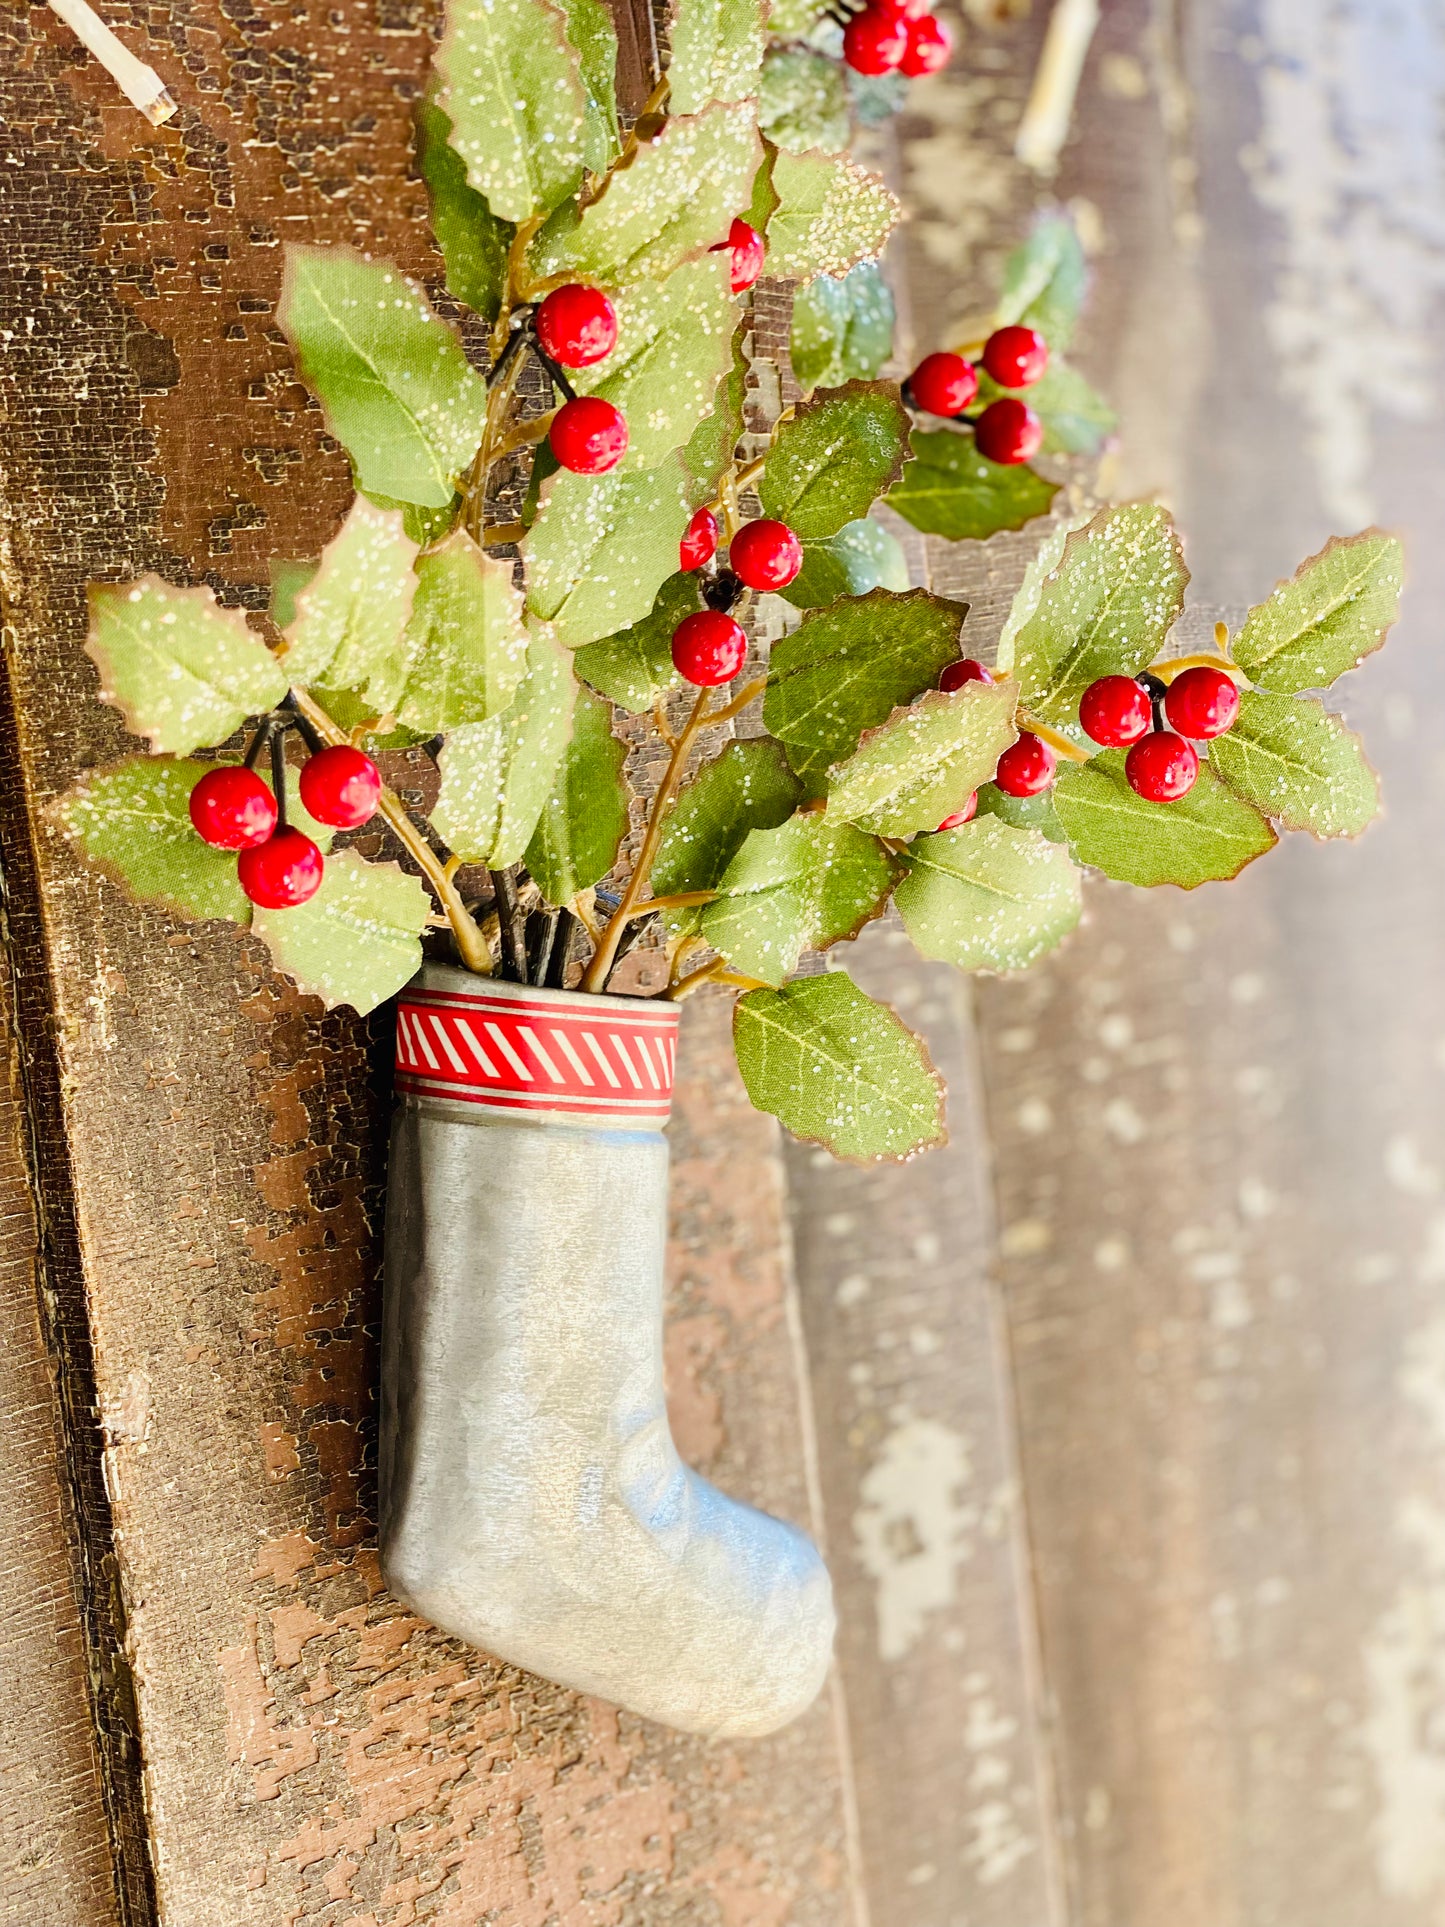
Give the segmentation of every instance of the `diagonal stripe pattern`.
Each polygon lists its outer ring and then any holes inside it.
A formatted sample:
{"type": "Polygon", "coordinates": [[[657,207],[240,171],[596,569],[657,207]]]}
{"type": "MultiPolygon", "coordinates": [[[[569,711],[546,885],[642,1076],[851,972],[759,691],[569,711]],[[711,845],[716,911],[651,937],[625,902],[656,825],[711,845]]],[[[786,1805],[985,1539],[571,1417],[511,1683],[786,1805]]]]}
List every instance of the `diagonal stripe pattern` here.
{"type": "Polygon", "coordinates": [[[412,986],[398,999],[395,1082],[402,1093],[438,1096],[502,1110],[581,1115],[615,1115],[638,1123],[665,1123],[669,1111],[675,1072],[678,1007],[661,1002],[536,990],[511,984],[465,992],[412,986]]]}

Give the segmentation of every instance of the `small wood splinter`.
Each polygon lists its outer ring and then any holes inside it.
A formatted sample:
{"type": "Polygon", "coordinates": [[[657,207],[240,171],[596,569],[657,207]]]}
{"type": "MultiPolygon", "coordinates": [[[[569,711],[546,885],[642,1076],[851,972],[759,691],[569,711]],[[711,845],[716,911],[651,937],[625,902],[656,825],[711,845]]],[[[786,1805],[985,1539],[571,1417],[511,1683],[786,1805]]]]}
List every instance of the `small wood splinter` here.
{"type": "Polygon", "coordinates": [[[177,104],[159,75],[129,51],[110,28],[84,0],[47,0],[50,7],[72,30],[96,59],[105,67],[130,102],[154,125],[160,125],[177,113],[177,104]]]}

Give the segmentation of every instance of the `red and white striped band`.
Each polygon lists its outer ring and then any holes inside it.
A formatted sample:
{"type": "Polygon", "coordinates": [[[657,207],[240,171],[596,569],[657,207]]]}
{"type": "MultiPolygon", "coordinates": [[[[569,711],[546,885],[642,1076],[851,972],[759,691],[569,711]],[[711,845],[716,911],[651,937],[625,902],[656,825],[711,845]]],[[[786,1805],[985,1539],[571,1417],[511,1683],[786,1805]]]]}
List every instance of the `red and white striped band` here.
{"type": "MultiPolygon", "coordinates": [[[[396,1085],[404,1093],[436,1096],[502,1110],[616,1117],[621,1121],[661,1124],[667,1120],[674,1081],[678,1008],[668,1003],[538,990],[506,982],[475,989],[440,988],[417,981],[401,993],[397,1004],[396,1085]]],[[[448,970],[445,974],[455,983],[462,973],[448,970]]]]}

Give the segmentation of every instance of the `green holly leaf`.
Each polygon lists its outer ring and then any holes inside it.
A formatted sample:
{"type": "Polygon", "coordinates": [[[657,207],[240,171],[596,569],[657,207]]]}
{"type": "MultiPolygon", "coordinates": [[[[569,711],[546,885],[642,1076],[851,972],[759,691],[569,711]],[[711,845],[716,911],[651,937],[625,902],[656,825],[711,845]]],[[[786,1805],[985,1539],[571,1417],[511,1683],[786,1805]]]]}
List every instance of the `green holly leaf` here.
{"type": "Polygon", "coordinates": [[[797,155],[779,151],[774,161],[771,183],[780,200],[768,228],[768,270],[771,275],[805,281],[820,273],[842,276],[864,259],[879,257],[892,229],[901,218],[901,204],[881,181],[846,160],[812,153],[797,155]]]}
{"type": "Polygon", "coordinates": [[[1088,271],[1076,230],[1068,217],[1052,216],[1040,221],[1028,238],[1008,256],[996,317],[997,326],[1017,323],[1038,329],[1055,353],[1068,347],[1087,291],[1088,271]]]}
{"type": "Polygon", "coordinates": [[[664,583],[649,614],[618,634],[578,648],[573,657],[574,672],[585,684],[617,706],[633,712],[647,710],[678,681],[671,654],[672,635],[681,619],[702,607],[700,576],[696,572],[676,573],[664,583]]]}
{"type": "Polygon", "coordinates": [[[951,693],[933,689],[862,736],[855,753],[829,771],[827,821],[852,822],[879,835],[904,838],[931,829],[964,807],[975,790],[994,775],[1000,754],[1018,738],[1013,717],[1019,689],[1011,682],[985,684],[976,680],[951,693]]]}
{"type": "Polygon", "coordinates": [[[960,631],[968,606],[915,590],[899,595],[880,589],[860,598],[844,600],[807,615],[796,631],[773,645],[763,708],[764,726],[784,745],[793,768],[818,794],[829,766],[853,754],[862,733],[885,722],[895,709],[935,686],[944,666],[958,656],[960,631]]]}
{"type": "MultiPolygon", "coordinates": [[[[362,490],[439,509],[453,501],[456,479],[479,447],[486,406],[486,384],[470,369],[457,339],[395,266],[368,261],[345,247],[308,248],[289,245],[278,318],[295,350],[302,378],[320,399],[329,429],[348,449],[362,490]]],[[[512,0],[531,9],[543,0],[512,0]]]]}
{"type": "Polygon", "coordinates": [[[90,625],[86,647],[100,674],[100,696],[119,710],[128,731],[147,740],[154,750],[180,754],[227,739],[247,717],[269,711],[285,694],[287,681],[277,660],[247,624],[243,612],[220,608],[209,587],[175,588],[152,574],[129,583],[89,585],[90,625]]]}
{"type": "Polygon", "coordinates": [[[1279,583],[1267,601],[1251,610],[1233,646],[1234,659],[1256,685],[1287,694],[1329,685],[1379,647],[1397,616],[1404,553],[1399,538],[1375,528],[1349,538],[1333,538],[1320,553],[1303,563],[1293,578],[1279,583]]]}
{"type": "Polygon", "coordinates": [[[612,733],[609,706],[580,690],[575,705],[573,731],[525,854],[526,867],[547,901],[562,907],[601,880],[614,866],[620,844],[628,826],[628,791],[622,774],[627,750],[612,733]]]}
{"type": "Polygon", "coordinates": [[[1046,585],[1060,564],[1069,535],[1088,526],[1095,512],[1087,510],[1074,517],[1058,521],[1044,536],[1026,568],[1020,585],[1014,596],[1000,636],[996,657],[996,666],[999,674],[1012,674],[1017,637],[1035,612],[1046,585]]]}
{"type": "Polygon", "coordinates": [[[851,124],[849,92],[839,63],[813,50],[772,48],[765,57],[758,89],[759,127],[777,147],[799,154],[814,148],[824,153],[837,153],[847,145],[851,124]]]}
{"type": "Polygon", "coordinates": [[[744,328],[740,325],[733,336],[730,367],[717,384],[712,410],[701,419],[680,456],[681,466],[689,484],[689,501],[692,506],[716,496],[722,471],[730,464],[745,426],[746,385],[748,366],[744,350],[744,328]]]}
{"type": "Polygon", "coordinates": [[[296,618],[298,597],[315,575],[319,564],[317,559],[289,560],[273,557],[268,564],[270,587],[269,611],[279,630],[287,630],[296,618]]]}
{"type": "Polygon", "coordinates": [[[719,385],[730,367],[737,310],[730,284],[730,256],[712,253],[677,269],[660,287],[645,283],[628,288],[617,298],[618,340],[607,359],[573,376],[577,390],[609,400],[626,416],[631,440],[620,472],[656,467],[687,441],[698,423],[713,410],[719,385]]]}
{"type": "Polygon", "coordinates": [[[1117,426],[1117,417],[1078,370],[1059,356],[1052,356],[1041,380],[1024,389],[1007,390],[982,373],[977,397],[983,404],[1009,394],[1025,401],[1041,419],[1044,429],[1043,452],[1082,455],[1097,455],[1117,426]]]}
{"type": "MultiPolygon", "coordinates": [[[[802,786],[789,768],[780,746],[764,736],[731,743],[680,792],[664,827],[650,882],[653,895],[666,896],[715,889],[751,832],[776,828],[790,818],[802,796],[802,786]]],[[[670,934],[675,937],[696,930],[700,915],[698,908],[682,908],[665,913],[670,934]]]]}
{"type": "Polygon", "coordinates": [[[747,221],[761,235],[766,236],[773,215],[779,204],[779,198],[772,181],[773,164],[778,150],[772,142],[762,137],[763,158],[754,178],[750,202],[745,214],[747,221]]]}
{"type": "Polygon", "coordinates": [[[821,607],[844,596],[862,596],[877,586],[901,593],[909,587],[908,562],[897,539],[875,519],[863,518],[845,525],[833,538],[803,544],[803,566],[797,578],[780,593],[797,608],[821,607]]]}
{"type": "Polygon", "coordinates": [[[394,863],[367,863],[349,849],[328,857],[320,889],[305,905],[283,910],[256,910],[252,929],[267,945],[276,968],[292,978],[303,992],[320,996],[328,1008],[346,1003],[363,1016],[402,988],[422,965],[420,935],[432,911],[431,899],[421,882],[394,863]]]}
{"type": "Polygon", "coordinates": [[[1086,742],[1078,720],[1079,700],[1091,682],[1106,674],[1137,675],[1159,656],[1172,625],[1181,613],[1188,576],[1176,531],[1166,509],[1138,502],[1104,510],[1067,539],[1058,566],[1042,585],[1034,611],[1014,637],[1014,667],[1028,712],[1082,744],[1086,742]]]}
{"type": "Polygon", "coordinates": [[[712,101],[741,102],[757,94],[763,49],[763,30],[759,0],[672,0],[669,16],[669,108],[674,115],[697,114],[712,101]]]}
{"type": "Polygon", "coordinates": [[[945,1140],[942,1084],[920,1039],[907,1029],[891,1009],[865,995],[843,972],[829,972],[770,989],[751,991],[738,1000],[734,1014],[734,1045],[745,1088],[754,1107],[776,1116],[795,1137],[824,1145],[837,1156],[861,1160],[902,1160],[945,1140]]]}
{"type": "MultiPolygon", "coordinates": [[[[570,274],[611,287],[663,282],[679,265],[725,239],[735,213],[748,203],[761,153],[752,105],[717,103],[696,115],[670,118],[658,140],[641,146],[632,165],[612,177],[605,193],[586,207],[575,222],[558,218],[542,232],[534,249],[538,275],[570,274]]],[[[536,0],[516,0],[529,8],[536,0]]]]}
{"type": "Polygon", "coordinates": [[[567,39],[565,15],[548,0],[453,0],[447,11],[447,29],[433,60],[441,82],[437,101],[452,123],[451,141],[464,161],[468,178],[496,215],[517,223],[554,209],[573,195],[581,184],[586,156],[587,95],[580,77],[578,58],[567,39]]]}
{"type": "Polygon", "coordinates": [[[1051,842],[1062,844],[1068,840],[1057,817],[1052,789],[1030,797],[1016,798],[999,789],[994,783],[984,784],[978,793],[977,813],[980,818],[992,816],[1018,829],[1039,832],[1051,842]]]}
{"type": "Polygon", "coordinates": [[[908,934],[922,955],[968,970],[1011,971],[1024,969],[1057,944],[1078,924],[1082,909],[1081,876],[1066,851],[1032,830],[1014,828],[994,816],[982,816],[954,830],[916,838],[903,854],[909,873],[897,887],[894,898],[908,934]]]}
{"type": "MultiPolygon", "coordinates": [[[[197,921],[224,918],[244,926],[251,920],[251,907],[238,882],[236,853],[214,848],[196,834],[189,817],[190,792],[215,763],[138,755],[88,776],[56,806],[57,819],[91,865],[122,886],[133,899],[156,902],[184,920],[197,921]]],[[[287,771],[288,819],[326,850],[332,833],[309,816],[298,800],[299,770],[287,771]]]]}
{"type": "Polygon", "coordinates": [[[697,933],[736,970],[777,987],[792,973],[805,949],[820,949],[850,937],[883,911],[900,866],[875,838],[847,824],[828,823],[818,813],[799,814],[775,828],[751,830],[717,884],[719,897],[700,911],[697,933]]]}
{"type": "Polygon", "coordinates": [[[416,565],[416,595],[405,637],[410,669],[396,712],[400,724],[425,736],[496,716],[508,707],[525,674],[528,644],[520,593],[513,584],[512,563],[488,556],[464,530],[457,529],[439,546],[422,555],[416,565]]]}
{"type": "Polygon", "coordinates": [[[1290,829],[1305,830],[1317,838],[1359,835],[1379,811],[1379,783],[1365,756],[1360,738],[1315,700],[1249,690],[1241,691],[1239,716],[1230,730],[1210,744],[1209,757],[1214,771],[1232,791],[1290,829]]]}
{"type": "Polygon", "coordinates": [[[1204,762],[1194,787],[1179,801],[1160,804],[1141,799],[1126,782],[1123,752],[1109,751],[1082,765],[1071,763],[1062,769],[1054,788],[1055,810],[1077,860],[1095,867],[1111,878],[1143,887],[1171,883],[1189,889],[1209,880],[1229,880],[1278,841],[1273,829],[1254,807],[1233,794],[1204,762]]]}
{"type": "Polygon", "coordinates": [[[286,630],[286,647],[282,659],[286,681],[296,687],[319,685],[330,691],[358,691],[367,716],[377,717],[394,708],[404,687],[409,659],[405,635],[419,581],[413,567],[418,548],[404,533],[400,512],[380,509],[358,494],[338,534],[328,544],[306,586],[294,594],[294,615],[286,630]]]}
{"type": "MultiPolygon", "coordinates": [[[[900,114],[906,106],[910,82],[907,77],[897,71],[875,76],[861,74],[845,65],[843,73],[853,112],[861,125],[868,127],[878,126],[900,114]]],[[[838,51],[841,52],[841,32],[838,37],[838,51]]],[[[831,44],[823,50],[833,52],[831,44]]]]}
{"type": "Polygon", "coordinates": [[[783,520],[804,541],[832,537],[847,523],[864,516],[874,500],[901,474],[908,447],[908,417],[892,384],[851,382],[844,387],[819,393],[799,404],[796,413],[778,428],[757,492],[765,515],[783,520]]]}
{"type": "Polygon", "coordinates": [[[1022,529],[1029,521],[1048,512],[1059,485],[1045,480],[1026,464],[999,465],[978,454],[971,434],[941,430],[912,435],[912,461],[888,496],[889,505],[918,530],[953,540],[983,540],[1000,531],[1022,529]]]}
{"type": "Polygon", "coordinates": [[[773,0],[767,15],[767,30],[771,36],[784,40],[804,37],[820,18],[825,10],[825,0],[773,0]]]}
{"type": "Polygon", "coordinates": [[[506,284],[508,252],[515,228],[492,213],[486,199],[470,185],[462,159],[450,142],[451,123],[433,101],[424,101],[417,109],[418,165],[429,192],[433,230],[446,266],[446,284],[451,294],[488,320],[495,320],[506,284]]]}
{"type": "Polygon", "coordinates": [[[840,387],[851,379],[873,380],[891,353],[896,312],[893,297],[876,262],[864,261],[842,278],[820,274],[796,293],[789,350],[795,376],[803,389],[840,387]]]}
{"type": "Polygon", "coordinates": [[[527,674],[510,707],[499,716],[452,731],[440,756],[441,787],[431,820],[442,839],[461,859],[501,869],[522,859],[551,792],[556,772],[571,736],[576,687],[568,656],[544,626],[531,633],[527,674]]]}
{"type": "Polygon", "coordinates": [[[612,18],[603,0],[559,0],[566,17],[567,38],[578,53],[580,73],[587,99],[584,135],[584,161],[592,173],[603,174],[620,151],[622,143],[616,98],[617,37],[612,18]]]}
{"type": "Polygon", "coordinates": [[[529,605],[534,614],[554,623],[559,641],[575,649],[613,634],[647,615],[663,582],[678,569],[678,545],[691,511],[690,489],[680,461],[675,456],[657,467],[638,473],[617,472],[592,477],[561,471],[544,485],[538,516],[522,545],[526,559],[529,605]]]}

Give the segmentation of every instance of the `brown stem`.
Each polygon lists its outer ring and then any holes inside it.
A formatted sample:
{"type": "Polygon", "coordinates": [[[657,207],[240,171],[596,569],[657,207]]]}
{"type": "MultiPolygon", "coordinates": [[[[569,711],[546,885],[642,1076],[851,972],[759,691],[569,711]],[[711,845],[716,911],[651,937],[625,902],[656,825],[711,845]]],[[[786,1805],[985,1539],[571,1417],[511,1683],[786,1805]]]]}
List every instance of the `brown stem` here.
{"type": "Polygon", "coordinates": [[[723,959],[718,957],[669,988],[665,998],[670,1001],[681,1001],[709,983],[739,988],[745,991],[771,987],[762,980],[727,970],[723,959]]]}
{"type": "Polygon", "coordinates": [[[707,721],[706,710],[710,692],[705,688],[700,690],[692,711],[675,744],[663,780],[653,800],[639,855],[616,912],[612,916],[583,978],[582,987],[587,992],[601,993],[613,966],[624,931],[642,897],[662,833],[664,822],[694,740],[707,721]]]}
{"type": "Polygon", "coordinates": [[[1226,657],[1206,652],[1200,652],[1170,659],[1151,665],[1148,673],[1167,683],[1173,680],[1186,669],[1197,667],[1209,667],[1219,670],[1237,682],[1245,681],[1243,672],[1226,657]]]}
{"type": "MultiPolygon", "coordinates": [[[[426,878],[447,916],[464,965],[479,976],[493,975],[492,957],[482,931],[470,915],[447,870],[446,862],[437,856],[428,841],[412,821],[407,808],[389,787],[383,787],[378,804],[378,811],[426,878]]],[[[328,745],[348,745],[350,738],[303,688],[292,688],[291,695],[298,713],[306,719],[328,745]]]]}
{"type": "Polygon", "coordinates": [[[652,898],[635,906],[629,914],[634,918],[639,918],[668,909],[700,906],[716,901],[718,893],[710,889],[676,893],[652,898]]]}
{"type": "Polygon", "coordinates": [[[1067,760],[1083,763],[1090,760],[1089,754],[1059,732],[1033,718],[1028,711],[1020,707],[1017,712],[1017,720],[1020,728],[1040,738],[1067,760]]]}

